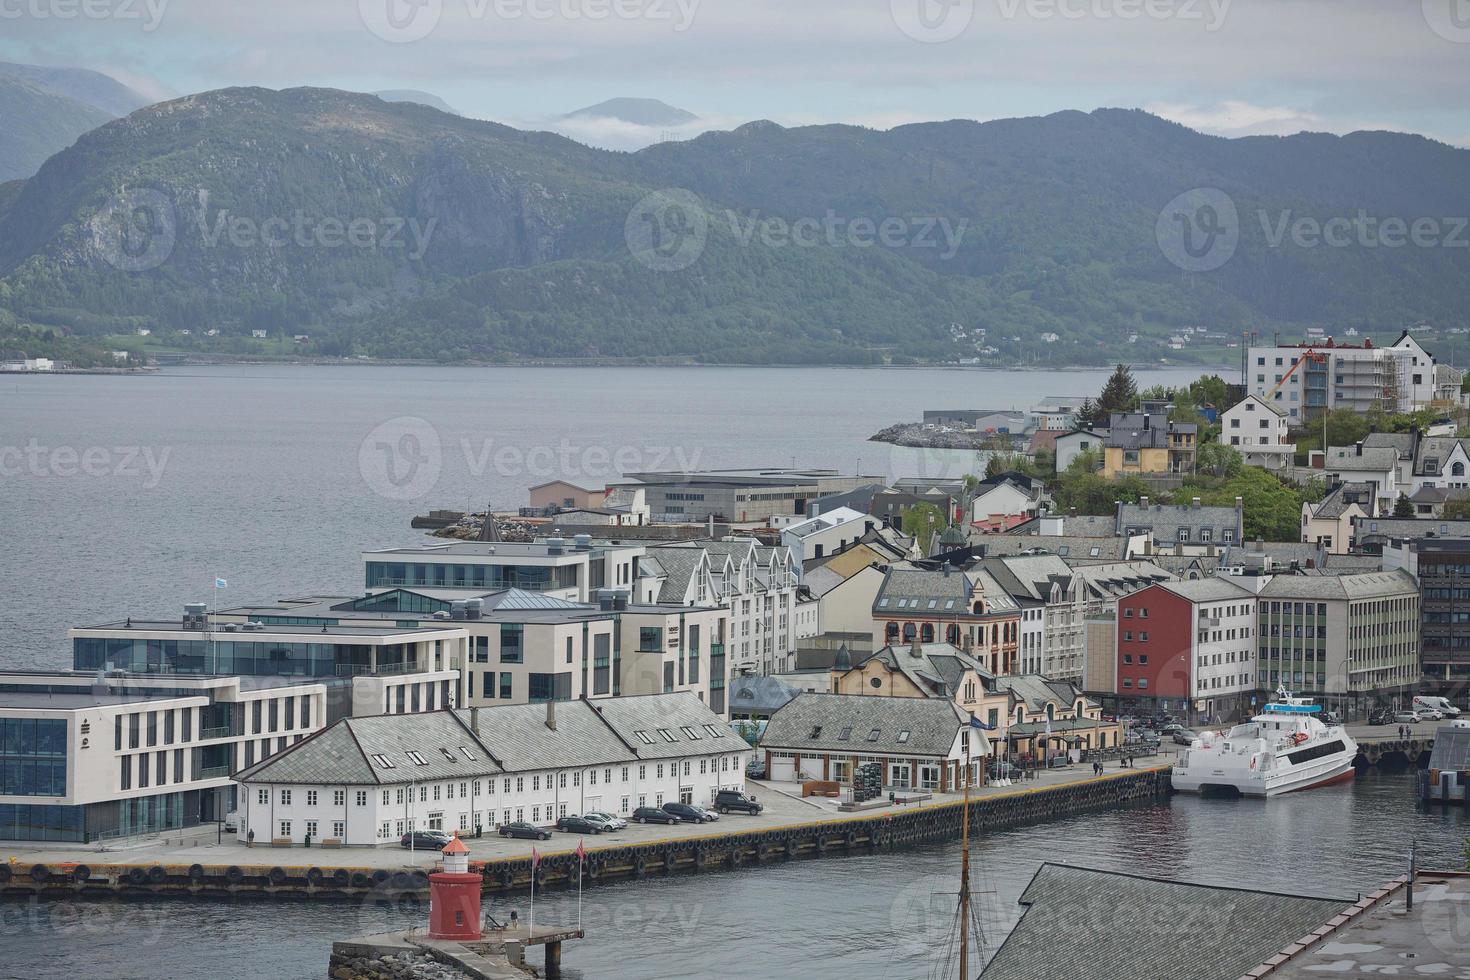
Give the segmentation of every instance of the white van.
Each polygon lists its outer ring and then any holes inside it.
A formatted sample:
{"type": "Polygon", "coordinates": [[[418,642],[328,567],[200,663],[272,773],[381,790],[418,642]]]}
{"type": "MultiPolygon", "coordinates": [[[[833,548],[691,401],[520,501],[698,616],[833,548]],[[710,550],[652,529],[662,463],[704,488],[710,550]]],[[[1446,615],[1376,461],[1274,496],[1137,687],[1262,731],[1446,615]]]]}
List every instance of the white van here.
{"type": "Polygon", "coordinates": [[[1431,709],[1440,712],[1444,718],[1450,719],[1458,717],[1461,712],[1444,697],[1424,696],[1415,696],[1412,701],[1412,707],[1415,711],[1426,712],[1431,709]]]}

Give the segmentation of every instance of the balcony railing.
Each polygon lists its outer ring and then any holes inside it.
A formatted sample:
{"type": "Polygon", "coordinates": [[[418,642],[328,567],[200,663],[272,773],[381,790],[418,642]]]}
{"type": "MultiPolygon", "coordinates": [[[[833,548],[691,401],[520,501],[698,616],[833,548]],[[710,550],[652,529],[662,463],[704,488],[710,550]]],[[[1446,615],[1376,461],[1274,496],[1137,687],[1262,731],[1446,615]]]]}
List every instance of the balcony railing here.
{"type": "Polygon", "coordinates": [[[725,654],[726,645],[722,643],[714,643],[710,645],[710,653],[711,657],[723,657],[725,654]]]}
{"type": "Polygon", "coordinates": [[[416,662],[378,664],[375,670],[370,664],[339,664],[335,666],[336,676],[343,677],[368,676],[391,676],[417,672],[419,668],[416,662]]]}
{"type": "Polygon", "coordinates": [[[229,725],[209,728],[201,728],[199,733],[200,739],[210,739],[230,737],[233,734],[229,725]]]}
{"type": "Polygon", "coordinates": [[[227,765],[202,768],[199,772],[198,779],[206,779],[226,777],[230,775],[230,765],[227,765]]]}

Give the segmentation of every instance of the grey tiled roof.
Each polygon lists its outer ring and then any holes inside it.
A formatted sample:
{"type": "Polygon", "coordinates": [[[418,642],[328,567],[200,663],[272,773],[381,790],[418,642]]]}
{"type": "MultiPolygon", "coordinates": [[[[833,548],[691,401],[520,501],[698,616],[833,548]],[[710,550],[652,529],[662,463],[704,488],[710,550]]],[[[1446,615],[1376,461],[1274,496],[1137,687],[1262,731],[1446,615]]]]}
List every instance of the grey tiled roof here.
{"type": "Polygon", "coordinates": [[[1250,595],[1251,592],[1227,577],[1210,577],[1201,579],[1161,583],[1160,587],[1194,603],[1236,600],[1250,595]]]}
{"type": "Polygon", "coordinates": [[[1366,435],[1363,440],[1365,449],[1370,448],[1378,449],[1383,448],[1392,448],[1402,458],[1407,458],[1414,449],[1414,435],[1410,433],[1373,432],[1366,435]]]}
{"type": "Polygon", "coordinates": [[[1326,470],[1337,470],[1383,472],[1396,468],[1398,457],[1397,450],[1390,448],[1363,448],[1361,455],[1353,445],[1345,447],[1329,447],[1326,457],[1326,470]]]}
{"type": "Polygon", "coordinates": [[[1286,895],[1207,886],[1047,863],[1041,866],[1021,897],[1022,917],[980,976],[988,980],[1055,980],[1066,977],[1112,980],[1235,980],[1292,942],[1319,927],[1351,905],[1353,899],[1286,895]],[[1159,927],[1167,919],[1185,931],[1159,927]]]}
{"type": "Polygon", "coordinates": [[[1354,503],[1366,514],[1372,513],[1375,495],[1375,485],[1368,482],[1344,482],[1328,493],[1313,510],[1313,516],[1318,518],[1335,519],[1339,517],[1354,503]]]}
{"type": "Polygon", "coordinates": [[[1470,520],[1450,520],[1430,518],[1353,518],[1354,536],[1360,538],[1366,535],[1394,538],[1422,538],[1432,535],[1438,537],[1470,537],[1470,520]]]}
{"type": "Polygon", "coordinates": [[[952,697],[967,669],[975,671],[987,689],[991,689],[995,676],[975,658],[949,642],[929,643],[889,645],[865,657],[860,654],[853,657],[854,665],[861,665],[875,659],[886,665],[890,670],[899,672],[917,687],[928,692],[928,696],[952,697]]]}
{"type": "Polygon", "coordinates": [[[776,750],[841,752],[856,755],[875,752],[908,754],[925,757],[947,757],[959,731],[966,721],[949,698],[912,698],[826,694],[803,692],[773,714],[761,741],[761,748],[776,750]],[[874,730],[879,734],[873,741],[869,737],[874,730]],[[909,734],[900,742],[902,732],[909,734]],[[841,738],[846,729],[848,738],[841,738]]]}
{"type": "Polygon", "coordinates": [[[886,613],[895,613],[902,610],[919,615],[967,615],[970,611],[969,601],[974,587],[978,585],[983,593],[987,607],[991,612],[1012,611],[1017,608],[1014,600],[991,575],[981,570],[944,572],[893,567],[889,569],[875,599],[874,610],[886,613]],[[917,606],[898,606],[900,600],[906,601],[917,600],[917,606]],[[930,601],[937,603],[930,608],[930,601]]]}
{"type": "Polygon", "coordinates": [[[1412,575],[1401,569],[1386,571],[1324,576],[1305,576],[1277,575],[1258,593],[1262,599],[1293,599],[1332,600],[1359,599],[1417,594],[1418,587],[1412,575]]]}
{"type": "Polygon", "coordinates": [[[1128,540],[1120,537],[1040,536],[1031,534],[1015,535],[976,535],[971,536],[972,546],[983,547],[986,557],[1013,555],[1035,550],[1056,555],[1070,561],[1084,560],[1107,561],[1120,561],[1127,557],[1128,540]]]}
{"type": "Polygon", "coordinates": [[[235,776],[240,781],[327,785],[373,785],[630,762],[674,756],[682,757],[738,751],[741,742],[726,724],[691,692],[555,703],[555,732],[547,727],[547,707],[543,703],[479,708],[478,729],[474,730],[476,711],[461,710],[347,718],[235,776]],[[388,769],[372,759],[383,755],[394,764],[388,769]],[[681,730],[688,725],[697,735],[693,740],[681,730]],[[641,730],[651,738],[651,745],[636,737],[641,730]],[[668,730],[675,741],[665,740],[658,729],[668,730]],[[705,727],[711,724],[720,735],[713,737],[705,727]],[[422,765],[409,756],[410,751],[420,754],[422,765]]]}
{"type": "Polygon", "coordinates": [[[730,679],[727,686],[729,706],[732,712],[746,712],[769,713],[781,707],[798,693],[799,689],[773,677],[749,676],[738,676],[730,679]]]}
{"type": "Polygon", "coordinates": [[[1224,543],[1224,530],[1231,530],[1237,543],[1243,536],[1243,512],[1233,506],[1205,506],[1195,507],[1191,504],[1150,504],[1146,507],[1139,504],[1119,503],[1117,517],[1117,530],[1121,535],[1133,529],[1149,533],[1157,543],[1173,543],[1180,540],[1178,535],[1179,529],[1187,529],[1189,533],[1186,543],[1202,543],[1201,529],[1211,529],[1213,543],[1224,543]]]}
{"type": "MultiPolygon", "coordinates": [[[[996,680],[997,687],[1011,691],[1017,702],[1026,706],[1028,715],[1044,713],[1047,702],[1054,702],[1063,710],[1070,710],[1077,700],[1085,697],[1082,691],[1070,682],[1052,679],[1039,674],[1000,675],[996,680]]],[[[1090,699],[1086,699],[1090,706],[1096,706],[1090,699]]]]}

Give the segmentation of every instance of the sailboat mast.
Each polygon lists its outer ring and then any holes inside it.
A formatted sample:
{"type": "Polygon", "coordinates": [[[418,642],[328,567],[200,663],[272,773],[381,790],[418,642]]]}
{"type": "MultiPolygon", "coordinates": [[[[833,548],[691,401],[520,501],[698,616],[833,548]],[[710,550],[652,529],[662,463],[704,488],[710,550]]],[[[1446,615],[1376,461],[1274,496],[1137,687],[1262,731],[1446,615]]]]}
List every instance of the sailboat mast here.
{"type": "Polygon", "coordinates": [[[969,849],[969,795],[972,767],[969,749],[970,730],[966,729],[966,766],[962,812],[962,875],[959,892],[959,971],[961,980],[969,980],[968,963],[968,956],[970,856],[969,849]]]}

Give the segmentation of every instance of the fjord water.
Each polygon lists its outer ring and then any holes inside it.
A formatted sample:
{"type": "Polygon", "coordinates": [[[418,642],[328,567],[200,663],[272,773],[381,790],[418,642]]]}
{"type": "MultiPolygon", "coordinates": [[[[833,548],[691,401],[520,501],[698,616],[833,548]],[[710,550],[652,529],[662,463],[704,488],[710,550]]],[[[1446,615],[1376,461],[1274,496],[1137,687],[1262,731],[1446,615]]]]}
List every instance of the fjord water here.
{"type": "MultiPolygon", "coordinates": [[[[1106,374],[905,370],[663,368],[511,369],[224,367],[168,370],[149,377],[0,378],[0,526],[3,530],[0,667],[67,665],[66,627],[142,615],[174,616],[185,601],[209,600],[216,576],[229,582],[219,601],[234,603],[319,591],[352,595],[361,589],[359,551],[422,541],[408,518],[432,507],[519,507],[528,485],[556,478],[605,480],[619,451],[624,469],[809,464],[889,476],[962,474],[974,456],[896,449],[865,441],[874,431],[932,408],[1029,406],[1044,395],[1096,393],[1106,374]],[[400,451],[428,468],[438,439],[438,475],[384,484],[377,454],[400,451]]],[[[958,845],[589,888],[583,911],[591,939],[566,949],[567,976],[665,978],[712,976],[924,978],[934,974],[948,930],[958,864],[958,845]]],[[[1001,939],[1018,912],[1015,899],[1041,862],[1051,860],[1235,886],[1351,897],[1402,871],[1413,840],[1426,867],[1462,867],[1466,822],[1460,811],[1415,810],[1409,776],[1370,773],[1356,783],[1263,802],[1189,798],[976,836],[975,883],[991,943],[1001,939]]],[[[324,978],[331,940],[419,923],[421,907],[247,902],[0,905],[0,977],[324,978]]],[[[538,919],[565,922],[575,917],[575,896],[557,892],[537,899],[538,919]]],[[[1190,381],[1192,371],[1141,373],[1140,385],[1190,381]]],[[[491,914],[528,913],[523,896],[490,905],[491,914]]]]}
{"type": "MultiPolygon", "coordinates": [[[[69,665],[65,628],[142,616],[176,616],[187,601],[211,601],[215,578],[227,580],[218,601],[234,605],[312,592],[354,596],[362,588],[361,550],[423,542],[408,520],[432,507],[514,509],[527,503],[527,487],[558,478],[600,486],[623,471],[687,467],[824,466],[888,477],[955,477],[975,468],[975,453],[903,449],[864,440],[890,423],[919,420],[924,409],[1029,407],[1046,395],[1098,393],[1108,372],[1006,372],[906,369],[269,367],[170,368],[150,376],[0,377],[0,519],[5,596],[0,605],[0,667],[69,665]]],[[[1199,370],[1139,372],[1139,386],[1185,383],[1199,370]]]]}
{"type": "MultiPolygon", "coordinates": [[[[942,969],[953,911],[959,864],[958,842],[892,853],[816,860],[591,887],[584,892],[583,919],[589,939],[566,946],[563,975],[576,980],[682,980],[709,977],[920,980],[953,974],[942,969]]],[[[1019,913],[1016,899],[1041,862],[1052,861],[1238,887],[1352,899],[1404,870],[1410,841],[1418,840],[1421,867],[1463,867],[1464,836],[1470,825],[1460,810],[1416,810],[1408,776],[1369,772],[1355,783],[1270,800],[1205,800],[1189,797],[996,832],[977,831],[972,852],[976,897],[989,946],[1001,941],[1019,913]]],[[[138,978],[326,978],[331,940],[422,924],[427,911],[415,902],[397,906],[245,900],[233,902],[0,904],[0,934],[6,950],[0,976],[44,980],[94,976],[138,978]]],[[[540,922],[575,922],[575,892],[538,894],[535,913],[540,922]]],[[[1163,908],[1150,928],[1180,927],[1182,945],[1200,925],[1163,908]]],[[[491,916],[528,915],[526,895],[487,903],[491,916]]],[[[1093,925],[1130,929],[1138,923],[1112,923],[1110,909],[1098,909],[1093,925]]]]}

